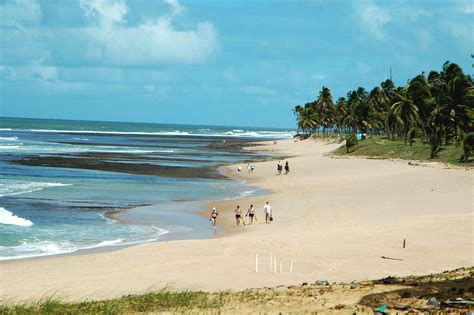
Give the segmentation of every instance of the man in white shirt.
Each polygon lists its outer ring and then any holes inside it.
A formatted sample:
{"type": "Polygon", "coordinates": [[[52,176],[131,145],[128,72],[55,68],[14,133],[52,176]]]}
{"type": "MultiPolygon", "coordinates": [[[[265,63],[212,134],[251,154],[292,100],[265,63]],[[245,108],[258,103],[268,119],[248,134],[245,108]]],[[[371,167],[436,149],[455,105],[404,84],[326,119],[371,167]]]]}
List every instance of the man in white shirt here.
{"type": "Polygon", "coordinates": [[[269,224],[271,220],[272,222],[272,208],[268,201],[267,203],[266,201],[266,205],[264,206],[265,222],[265,223],[269,224]]]}

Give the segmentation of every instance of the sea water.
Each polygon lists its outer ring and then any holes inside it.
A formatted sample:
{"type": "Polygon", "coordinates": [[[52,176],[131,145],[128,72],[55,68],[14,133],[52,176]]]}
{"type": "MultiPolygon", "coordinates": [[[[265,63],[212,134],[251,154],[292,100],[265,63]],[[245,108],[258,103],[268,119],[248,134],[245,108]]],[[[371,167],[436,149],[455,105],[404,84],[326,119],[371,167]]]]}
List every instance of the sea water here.
{"type": "Polygon", "coordinates": [[[293,135],[292,130],[205,126],[79,121],[0,118],[0,260],[5,260],[68,253],[89,249],[171,239],[209,237],[209,222],[196,214],[207,201],[248,195],[257,191],[244,186],[238,181],[226,179],[216,171],[218,166],[225,163],[238,163],[254,158],[256,154],[220,148],[212,145],[216,143],[287,138],[293,135]]]}

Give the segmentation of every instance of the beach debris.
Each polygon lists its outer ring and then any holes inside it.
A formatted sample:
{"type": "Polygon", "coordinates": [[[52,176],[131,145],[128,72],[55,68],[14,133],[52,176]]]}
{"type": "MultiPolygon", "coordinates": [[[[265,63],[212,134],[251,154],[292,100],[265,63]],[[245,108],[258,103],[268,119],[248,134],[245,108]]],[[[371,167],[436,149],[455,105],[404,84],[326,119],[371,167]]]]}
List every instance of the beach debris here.
{"type": "Polygon", "coordinates": [[[301,286],[307,286],[309,284],[307,282],[303,282],[301,286]]]}
{"type": "Polygon", "coordinates": [[[329,283],[327,280],[323,279],[319,280],[318,280],[314,283],[317,285],[322,285],[326,286],[330,284],[329,283]]]}
{"type": "Polygon", "coordinates": [[[435,297],[431,297],[427,302],[427,305],[437,308],[439,308],[441,304],[440,303],[435,297]]]}
{"type": "Polygon", "coordinates": [[[351,284],[350,289],[359,289],[360,287],[360,285],[356,283],[352,283],[354,284],[351,284]]]}
{"type": "Polygon", "coordinates": [[[454,300],[447,300],[443,303],[445,304],[450,305],[474,305],[474,301],[466,300],[465,300],[461,298],[457,298],[454,300]]]}
{"type": "Polygon", "coordinates": [[[384,284],[391,284],[395,283],[397,279],[396,278],[392,276],[388,276],[388,277],[380,279],[380,281],[384,284]]]}
{"type": "Polygon", "coordinates": [[[397,258],[388,257],[384,256],[381,256],[382,259],[395,260],[399,261],[403,261],[403,259],[397,258]]]}
{"type": "Polygon", "coordinates": [[[387,307],[386,304],[382,304],[384,305],[381,305],[378,309],[374,311],[374,315],[382,315],[387,314],[386,311],[387,307]]]}

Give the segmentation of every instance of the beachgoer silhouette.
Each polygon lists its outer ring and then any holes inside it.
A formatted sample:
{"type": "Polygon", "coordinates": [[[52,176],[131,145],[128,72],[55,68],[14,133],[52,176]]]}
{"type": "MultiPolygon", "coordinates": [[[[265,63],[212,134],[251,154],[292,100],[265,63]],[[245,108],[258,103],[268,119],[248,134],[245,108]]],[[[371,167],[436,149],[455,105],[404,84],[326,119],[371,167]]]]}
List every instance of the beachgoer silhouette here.
{"type": "Polygon", "coordinates": [[[277,167],[278,175],[282,175],[281,174],[283,168],[283,166],[281,162],[281,161],[279,161],[277,167]]]}
{"type": "Polygon", "coordinates": [[[217,211],[216,207],[213,207],[211,211],[210,219],[212,227],[215,227],[216,225],[216,220],[219,214],[218,209],[217,211]]]}
{"type": "Polygon", "coordinates": [[[268,201],[267,203],[266,201],[266,205],[264,206],[265,222],[266,224],[270,223],[271,220],[272,222],[272,208],[268,201]]]}
{"type": "Polygon", "coordinates": [[[248,216],[250,220],[250,224],[252,224],[254,219],[254,217],[256,221],[255,209],[253,205],[253,203],[248,210],[246,214],[246,216],[248,216]]]}
{"type": "Polygon", "coordinates": [[[289,165],[288,161],[286,161],[285,166],[285,174],[288,174],[290,171],[289,165]]]}
{"type": "MultiPolygon", "coordinates": [[[[234,211],[236,221],[236,225],[239,226],[240,226],[240,222],[242,221],[242,215],[241,210],[239,205],[237,205],[237,207],[234,211]]],[[[244,224],[245,226],[245,223],[244,224]]]]}

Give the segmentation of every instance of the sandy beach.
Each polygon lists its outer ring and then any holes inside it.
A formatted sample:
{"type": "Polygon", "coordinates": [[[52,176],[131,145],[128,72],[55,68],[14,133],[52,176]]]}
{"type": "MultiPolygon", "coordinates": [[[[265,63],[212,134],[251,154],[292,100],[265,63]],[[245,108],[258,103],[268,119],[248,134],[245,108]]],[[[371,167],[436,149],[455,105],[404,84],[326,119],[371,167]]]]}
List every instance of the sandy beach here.
{"type": "Polygon", "coordinates": [[[333,158],[327,154],[339,146],[310,140],[296,142],[288,140],[251,149],[275,151],[293,157],[289,159],[291,170],[290,175],[277,175],[275,161],[257,163],[254,174],[248,174],[244,165],[242,174],[237,175],[236,166],[225,167],[229,176],[238,176],[249,184],[269,191],[268,195],[214,203],[220,211],[219,222],[225,233],[209,239],[173,241],[142,244],[116,251],[5,262],[0,263],[0,298],[6,300],[28,300],[54,295],[71,300],[107,298],[165,287],[210,290],[235,290],[297,284],[323,279],[333,282],[374,279],[392,275],[400,276],[426,274],[473,265],[473,188],[474,180],[473,171],[446,167],[442,165],[408,165],[407,161],[373,160],[358,158],[333,158]],[[233,210],[238,203],[245,213],[251,203],[256,206],[259,222],[250,226],[235,227],[233,210]],[[273,208],[275,220],[270,224],[263,224],[263,204],[268,200],[273,208]],[[270,254],[282,260],[282,273],[274,274],[269,270],[270,254]],[[259,255],[259,271],[255,272],[255,254],[259,255]],[[292,275],[289,271],[291,259],[294,263],[292,275]],[[401,247],[405,238],[406,248],[401,247]],[[383,259],[382,256],[396,259],[383,259]]]}

